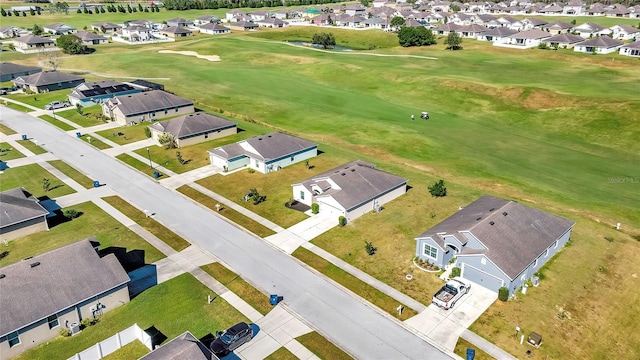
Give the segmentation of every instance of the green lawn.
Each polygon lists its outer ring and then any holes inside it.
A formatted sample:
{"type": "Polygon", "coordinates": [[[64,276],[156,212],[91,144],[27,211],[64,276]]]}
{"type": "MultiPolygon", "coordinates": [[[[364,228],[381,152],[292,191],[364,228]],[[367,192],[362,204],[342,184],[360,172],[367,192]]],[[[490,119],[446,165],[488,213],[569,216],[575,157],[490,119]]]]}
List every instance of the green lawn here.
{"type": "Polygon", "coordinates": [[[454,350],[454,353],[463,358],[466,359],[467,348],[471,348],[475,350],[475,355],[474,360],[493,360],[494,358],[467,341],[461,338],[459,338],[454,350]]]}
{"type": "Polygon", "coordinates": [[[272,230],[238,212],[233,209],[222,206],[221,207],[219,212],[215,205],[220,203],[219,202],[186,185],[184,185],[177,189],[177,191],[212,210],[236,224],[240,225],[245,229],[262,238],[275,234],[276,233],[272,230]]]}
{"type": "Polygon", "coordinates": [[[50,164],[70,178],[77,182],[81,185],[88,189],[93,188],[93,180],[81,173],[77,170],[61,160],[53,160],[48,162],[50,164]]]}
{"type": "Polygon", "coordinates": [[[81,136],[79,139],[90,144],[98,149],[102,150],[106,149],[111,148],[111,146],[104,142],[98,139],[94,136],[93,136],[86,134],[81,134],[81,136]]]}
{"type": "Polygon", "coordinates": [[[311,267],[335,281],[364,299],[395,317],[403,321],[417,314],[417,312],[405,306],[405,310],[399,316],[397,309],[399,305],[404,305],[373,287],[304,248],[300,247],[294,251],[293,256],[304,262],[311,267]]]}
{"type": "Polygon", "coordinates": [[[8,254],[0,259],[0,267],[19,261],[27,257],[37,255],[94,235],[100,243],[102,249],[113,247],[122,247],[128,251],[135,250],[143,250],[145,255],[144,259],[146,263],[153,263],[165,256],[143,239],[121,224],[90,201],[64,209],[73,209],[83,214],[79,218],[51,227],[49,231],[32,234],[9,242],[7,247],[3,247],[3,251],[8,251],[8,254]]]}
{"type": "Polygon", "coordinates": [[[124,145],[130,143],[147,139],[144,129],[150,124],[148,123],[143,123],[132,126],[124,126],[111,129],[103,130],[96,133],[120,145],[124,145]]]}
{"type": "Polygon", "coordinates": [[[0,132],[6,135],[12,135],[17,133],[17,132],[5,125],[1,123],[0,124],[0,132]]]}
{"type": "Polygon", "coordinates": [[[103,197],[103,199],[131,219],[150,232],[177,251],[185,250],[190,245],[191,244],[181,237],[152,218],[153,217],[147,217],[145,213],[139,210],[118,196],[103,197]]]}
{"type": "Polygon", "coordinates": [[[159,180],[167,176],[167,175],[155,169],[150,167],[148,163],[144,163],[129,155],[124,153],[115,157],[137,170],[151,177],[153,177],[156,171],[160,173],[159,180]]]}
{"type": "Polygon", "coordinates": [[[73,193],[76,191],[68,186],[37,164],[31,164],[23,166],[7,169],[0,175],[0,191],[11,189],[19,187],[23,187],[36,197],[46,196],[53,198],[73,193]],[[49,179],[50,183],[49,191],[45,191],[43,187],[43,179],[49,179]]]}
{"type": "Polygon", "coordinates": [[[284,347],[282,347],[277,350],[265,358],[265,360],[296,360],[299,358],[293,354],[288,350],[284,347]]]}
{"type": "Polygon", "coordinates": [[[13,148],[12,148],[10,144],[6,142],[0,142],[0,160],[3,161],[7,162],[6,161],[15,159],[25,157],[22,153],[17,150],[13,148]]]}
{"type": "MultiPolygon", "coordinates": [[[[67,101],[67,96],[71,90],[67,89],[64,89],[62,90],[52,91],[47,93],[29,94],[14,94],[6,95],[5,97],[33,106],[39,109],[44,109],[44,106],[55,100],[62,101],[67,101]]],[[[46,24],[41,24],[42,27],[46,24]]]]}
{"type": "Polygon", "coordinates": [[[105,314],[96,325],[88,327],[76,336],[56,339],[19,355],[16,359],[50,359],[54,354],[56,358],[65,359],[95,344],[136,323],[142,330],[153,326],[170,340],[188,330],[195,336],[199,338],[227,328],[240,321],[248,321],[245,317],[220,297],[216,297],[212,304],[207,304],[207,296],[211,291],[189,274],[184,274],[146,290],[127,304],[105,314]]]}
{"type": "Polygon", "coordinates": [[[39,145],[36,145],[32,139],[28,139],[30,140],[17,140],[17,142],[29,150],[36,155],[43,154],[47,152],[46,150],[39,145]]]}
{"type": "Polygon", "coordinates": [[[149,353],[149,349],[138,340],[135,340],[116,351],[102,358],[106,360],[124,360],[137,359],[149,353]]]}
{"type": "Polygon", "coordinates": [[[68,120],[73,122],[81,127],[89,127],[104,124],[104,121],[100,120],[95,116],[102,113],[102,108],[98,105],[94,105],[94,106],[83,108],[83,114],[80,114],[76,109],[61,111],[56,114],[68,120]]]}
{"type": "Polygon", "coordinates": [[[37,117],[59,128],[64,131],[74,130],[76,128],[64,122],[58,119],[54,119],[52,116],[46,115],[41,115],[37,117]]]}
{"type": "Polygon", "coordinates": [[[33,111],[32,109],[22,106],[21,105],[9,102],[5,102],[4,105],[5,106],[10,108],[16,110],[24,112],[28,112],[33,111]]]}
{"type": "Polygon", "coordinates": [[[348,360],[353,358],[325,338],[316,332],[311,332],[309,333],[295,338],[304,346],[321,359],[332,360],[348,360]]]}

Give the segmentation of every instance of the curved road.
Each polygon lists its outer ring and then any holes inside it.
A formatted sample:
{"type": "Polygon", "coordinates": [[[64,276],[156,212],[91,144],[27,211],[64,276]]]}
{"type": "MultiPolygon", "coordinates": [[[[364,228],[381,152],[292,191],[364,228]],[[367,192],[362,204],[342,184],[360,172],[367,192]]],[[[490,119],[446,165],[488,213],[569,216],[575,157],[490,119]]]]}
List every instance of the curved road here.
{"type": "Polygon", "coordinates": [[[452,357],[410,332],[398,322],[382,314],[308,269],[293,258],[272,247],[262,240],[235,227],[176,192],[165,188],[153,180],[70,135],[43,121],[26,114],[1,106],[0,120],[14,130],[38,141],[40,145],[75,168],[110,187],[122,197],[139,207],[154,212],[156,218],[193,243],[212,253],[249,281],[270,292],[283,296],[286,304],[316,328],[326,337],[359,359],[448,359],[452,357]]]}

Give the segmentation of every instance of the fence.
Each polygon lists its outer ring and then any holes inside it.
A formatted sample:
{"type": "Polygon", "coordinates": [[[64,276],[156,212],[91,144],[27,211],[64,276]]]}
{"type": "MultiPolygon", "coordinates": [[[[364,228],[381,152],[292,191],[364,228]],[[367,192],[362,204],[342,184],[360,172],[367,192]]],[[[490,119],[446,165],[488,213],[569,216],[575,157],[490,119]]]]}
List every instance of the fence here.
{"type": "Polygon", "coordinates": [[[153,350],[152,347],[151,337],[135,324],[128,328],[108,338],[85,350],[72,356],[67,360],[99,360],[126,345],[136,340],[140,340],[149,350],[153,350]]]}

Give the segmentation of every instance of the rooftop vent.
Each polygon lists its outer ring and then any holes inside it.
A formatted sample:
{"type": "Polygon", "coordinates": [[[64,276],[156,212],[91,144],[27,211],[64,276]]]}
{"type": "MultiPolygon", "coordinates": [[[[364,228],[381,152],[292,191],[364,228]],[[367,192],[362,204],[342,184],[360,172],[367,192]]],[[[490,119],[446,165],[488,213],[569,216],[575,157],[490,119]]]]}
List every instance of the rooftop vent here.
{"type": "Polygon", "coordinates": [[[351,172],[355,172],[356,170],[355,169],[351,169],[351,172]]]}
{"type": "Polygon", "coordinates": [[[495,209],[496,208],[492,208],[488,210],[491,212],[495,210],[495,209]]]}
{"type": "Polygon", "coordinates": [[[507,216],[509,214],[507,212],[503,212],[502,214],[503,216],[507,216]]]}
{"type": "Polygon", "coordinates": [[[482,217],[478,217],[477,219],[476,217],[476,221],[478,221],[482,219],[482,217]]]}
{"type": "Polygon", "coordinates": [[[0,274],[0,279],[2,279],[6,277],[6,275],[4,274],[0,274]]]}
{"type": "Polygon", "coordinates": [[[347,175],[345,173],[341,173],[342,177],[343,176],[347,175]]]}
{"type": "Polygon", "coordinates": [[[35,263],[31,263],[30,266],[32,268],[39,266],[41,263],[39,262],[33,262],[35,263]]]}
{"type": "Polygon", "coordinates": [[[491,221],[489,224],[493,226],[495,223],[496,222],[491,221]]]}

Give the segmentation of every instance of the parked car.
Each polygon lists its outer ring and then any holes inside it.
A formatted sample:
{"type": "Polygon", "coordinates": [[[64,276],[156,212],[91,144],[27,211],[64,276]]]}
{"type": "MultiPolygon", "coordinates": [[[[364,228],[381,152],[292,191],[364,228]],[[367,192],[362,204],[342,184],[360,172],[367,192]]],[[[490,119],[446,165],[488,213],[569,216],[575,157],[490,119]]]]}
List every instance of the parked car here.
{"type": "Polygon", "coordinates": [[[218,356],[225,356],[239,347],[252,339],[253,335],[253,328],[248,324],[244,322],[241,322],[233,326],[223,332],[218,332],[210,347],[212,352],[218,356]]]}
{"type": "Polygon", "coordinates": [[[10,90],[9,88],[3,87],[4,88],[0,88],[0,95],[6,95],[10,90]]]}
{"type": "Polygon", "coordinates": [[[46,105],[45,105],[44,109],[47,110],[53,110],[70,106],[70,103],[67,101],[53,101],[46,105]]]}
{"type": "Polygon", "coordinates": [[[471,285],[469,281],[460,277],[456,277],[451,279],[433,296],[432,303],[446,310],[452,308],[459,299],[470,290],[471,285]]]}

